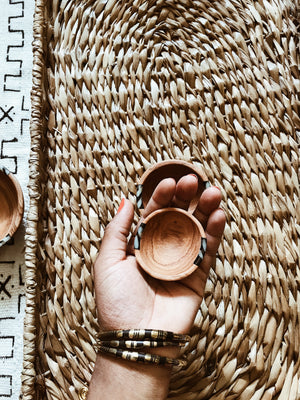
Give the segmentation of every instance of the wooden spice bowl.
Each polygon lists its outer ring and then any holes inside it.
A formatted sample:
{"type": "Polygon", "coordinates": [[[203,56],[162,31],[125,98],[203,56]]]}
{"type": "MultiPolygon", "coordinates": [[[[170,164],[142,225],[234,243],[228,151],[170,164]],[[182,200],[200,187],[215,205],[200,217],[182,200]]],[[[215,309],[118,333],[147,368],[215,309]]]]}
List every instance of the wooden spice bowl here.
{"type": "Polygon", "coordinates": [[[21,187],[19,183],[13,174],[4,167],[0,167],[0,247],[9,241],[13,236],[17,230],[22,220],[23,215],[24,211],[24,200],[22,191],[21,187]]]}
{"type": "Polygon", "coordinates": [[[139,227],[136,237],[135,248],[135,255],[140,266],[150,275],[158,279],[171,281],[183,279],[189,275],[197,269],[204,256],[206,248],[206,238],[204,230],[202,226],[196,218],[189,212],[179,208],[166,208],[155,211],[148,216],[139,227]]]}
{"type": "Polygon", "coordinates": [[[193,212],[198,203],[199,198],[202,192],[210,185],[206,174],[203,169],[196,166],[189,162],[182,160],[164,160],[166,161],[159,162],[147,169],[140,179],[138,184],[137,201],[137,205],[139,209],[144,209],[149,201],[156,187],[161,180],[172,177],[177,182],[184,176],[190,174],[195,174],[198,178],[198,187],[197,194],[190,204],[190,208],[193,212]]]}

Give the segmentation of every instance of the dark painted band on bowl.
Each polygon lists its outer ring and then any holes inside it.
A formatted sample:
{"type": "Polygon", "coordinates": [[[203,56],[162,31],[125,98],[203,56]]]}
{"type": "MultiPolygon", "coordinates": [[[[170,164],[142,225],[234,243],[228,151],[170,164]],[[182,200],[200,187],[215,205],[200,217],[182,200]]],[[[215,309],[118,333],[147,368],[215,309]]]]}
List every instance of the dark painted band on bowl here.
{"type": "Polygon", "coordinates": [[[211,185],[209,181],[205,181],[203,182],[205,190],[209,188],[211,185]]]}
{"type": "Polygon", "coordinates": [[[1,247],[7,243],[11,238],[12,237],[8,234],[6,237],[1,240],[0,241],[0,247],[1,247]]]}
{"type": "Polygon", "coordinates": [[[137,187],[137,191],[136,195],[137,201],[137,208],[139,209],[143,208],[142,194],[143,192],[143,185],[141,184],[140,183],[137,187]]]}
{"type": "Polygon", "coordinates": [[[199,266],[203,259],[207,248],[207,242],[206,238],[201,238],[201,245],[199,253],[194,262],[195,266],[196,264],[199,268],[199,266]]]}
{"type": "Polygon", "coordinates": [[[134,240],[134,249],[139,250],[140,250],[140,242],[143,231],[146,225],[147,224],[141,223],[137,231],[137,233],[134,240]]]}

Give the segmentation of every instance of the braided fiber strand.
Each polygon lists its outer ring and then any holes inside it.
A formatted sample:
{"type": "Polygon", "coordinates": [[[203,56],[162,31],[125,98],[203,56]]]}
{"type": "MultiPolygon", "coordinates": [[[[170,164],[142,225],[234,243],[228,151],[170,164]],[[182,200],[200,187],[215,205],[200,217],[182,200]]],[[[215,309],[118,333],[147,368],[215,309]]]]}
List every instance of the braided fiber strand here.
{"type": "Polygon", "coordinates": [[[188,364],[183,369],[175,366],[168,398],[183,400],[270,400],[300,400],[299,314],[300,294],[300,237],[299,169],[300,109],[299,0],[163,0],[78,0],[45,2],[36,0],[35,63],[33,71],[35,86],[32,104],[34,122],[45,115],[46,123],[32,123],[31,186],[31,203],[27,234],[27,310],[31,311],[27,318],[22,393],[23,399],[77,399],[81,387],[89,382],[95,359],[94,345],[98,327],[92,275],[92,267],[106,226],[115,213],[122,195],[135,202],[136,180],[154,162],[169,159],[184,159],[204,167],[210,182],[222,188],[227,223],[216,266],[212,269],[206,286],[205,297],[194,324],[190,343],[182,349],[188,364]],[[46,169],[40,155],[41,148],[46,162],[46,169]]]}

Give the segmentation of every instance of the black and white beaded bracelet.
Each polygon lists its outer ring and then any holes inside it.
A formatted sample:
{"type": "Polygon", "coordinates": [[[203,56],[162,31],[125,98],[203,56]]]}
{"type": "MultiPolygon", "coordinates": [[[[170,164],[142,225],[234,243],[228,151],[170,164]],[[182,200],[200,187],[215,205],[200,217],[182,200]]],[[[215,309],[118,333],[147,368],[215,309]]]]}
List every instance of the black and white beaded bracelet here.
{"type": "Polygon", "coordinates": [[[129,330],[117,330],[101,332],[99,333],[97,338],[96,351],[118,358],[130,361],[166,366],[178,366],[182,367],[186,364],[184,360],[175,359],[150,353],[146,353],[132,350],[130,349],[153,348],[157,347],[176,346],[183,347],[190,339],[189,335],[179,334],[169,331],[146,329],[131,329],[129,330]]]}

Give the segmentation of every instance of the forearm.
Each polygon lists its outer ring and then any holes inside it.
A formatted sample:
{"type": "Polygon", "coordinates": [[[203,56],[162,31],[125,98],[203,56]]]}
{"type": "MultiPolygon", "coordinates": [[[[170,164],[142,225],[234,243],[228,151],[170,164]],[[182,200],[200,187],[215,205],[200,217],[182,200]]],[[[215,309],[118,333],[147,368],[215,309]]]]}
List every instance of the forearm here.
{"type": "Polygon", "coordinates": [[[118,399],[127,400],[162,400],[167,398],[171,371],[170,367],[151,365],[147,365],[134,362],[117,359],[106,355],[98,354],[94,371],[90,385],[87,400],[120,400],[118,399]]]}

